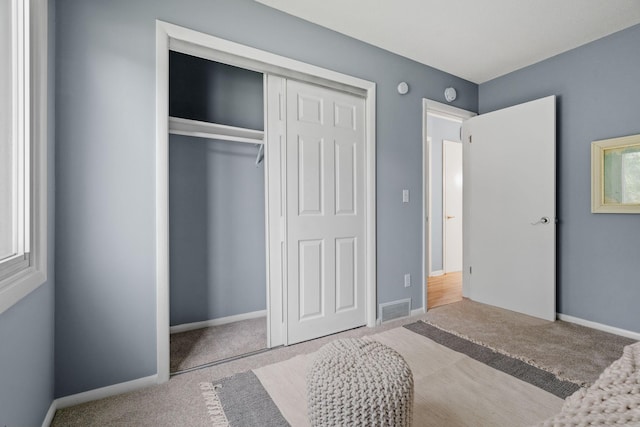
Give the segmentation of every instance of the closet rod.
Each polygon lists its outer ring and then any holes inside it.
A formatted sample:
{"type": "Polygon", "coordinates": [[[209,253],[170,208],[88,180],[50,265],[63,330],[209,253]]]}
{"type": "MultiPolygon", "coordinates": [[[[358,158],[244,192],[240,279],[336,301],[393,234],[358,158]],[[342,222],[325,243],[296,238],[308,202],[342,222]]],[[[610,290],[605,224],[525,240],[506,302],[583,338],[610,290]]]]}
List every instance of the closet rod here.
{"type": "Polygon", "coordinates": [[[231,141],[255,144],[264,144],[264,131],[243,128],[201,121],[181,118],[169,116],[169,133],[172,134],[182,135],[212,139],[231,141]]]}

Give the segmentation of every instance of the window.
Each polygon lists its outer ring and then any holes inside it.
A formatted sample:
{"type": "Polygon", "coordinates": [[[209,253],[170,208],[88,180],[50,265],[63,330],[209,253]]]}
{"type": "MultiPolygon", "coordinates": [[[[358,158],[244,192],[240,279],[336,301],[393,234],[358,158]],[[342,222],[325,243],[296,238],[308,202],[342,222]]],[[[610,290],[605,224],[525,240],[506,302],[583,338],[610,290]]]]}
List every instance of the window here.
{"type": "Polygon", "coordinates": [[[47,4],[46,0],[1,0],[0,5],[0,56],[3,60],[0,64],[0,313],[46,281],[46,142],[47,127],[46,114],[47,4]]]}
{"type": "Polygon", "coordinates": [[[621,170],[622,204],[640,204],[640,147],[631,147],[622,153],[621,166],[621,170]]]}

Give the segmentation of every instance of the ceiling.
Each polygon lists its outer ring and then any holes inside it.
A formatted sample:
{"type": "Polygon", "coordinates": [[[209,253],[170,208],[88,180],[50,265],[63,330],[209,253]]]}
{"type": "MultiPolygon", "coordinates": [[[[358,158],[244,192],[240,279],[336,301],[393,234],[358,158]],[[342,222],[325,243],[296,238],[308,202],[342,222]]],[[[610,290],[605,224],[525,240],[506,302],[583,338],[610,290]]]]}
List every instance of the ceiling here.
{"type": "Polygon", "coordinates": [[[640,23],[640,0],[380,0],[255,0],[266,5],[422,63],[477,83],[482,83],[634,25],[640,23]]]}

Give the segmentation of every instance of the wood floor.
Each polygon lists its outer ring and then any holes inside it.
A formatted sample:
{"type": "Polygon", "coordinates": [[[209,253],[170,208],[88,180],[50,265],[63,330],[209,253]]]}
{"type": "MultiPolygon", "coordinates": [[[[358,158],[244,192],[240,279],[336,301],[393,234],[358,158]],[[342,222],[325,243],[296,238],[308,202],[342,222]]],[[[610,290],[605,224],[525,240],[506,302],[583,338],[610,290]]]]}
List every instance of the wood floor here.
{"type": "Polygon", "coordinates": [[[462,272],[454,272],[439,276],[429,277],[427,285],[427,308],[429,309],[440,306],[460,301],[462,300],[462,272]]]}

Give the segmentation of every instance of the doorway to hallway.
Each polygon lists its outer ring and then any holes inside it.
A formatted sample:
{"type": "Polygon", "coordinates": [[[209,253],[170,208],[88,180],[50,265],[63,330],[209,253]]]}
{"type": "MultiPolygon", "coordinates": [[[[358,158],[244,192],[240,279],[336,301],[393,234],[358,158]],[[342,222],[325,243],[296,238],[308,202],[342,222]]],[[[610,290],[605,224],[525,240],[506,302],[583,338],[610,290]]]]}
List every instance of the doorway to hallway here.
{"type": "Polygon", "coordinates": [[[463,252],[462,231],[463,217],[462,156],[461,129],[463,121],[475,115],[474,113],[429,100],[423,100],[423,209],[424,215],[423,252],[423,270],[425,305],[427,309],[457,301],[462,300],[462,256],[463,252]]]}

